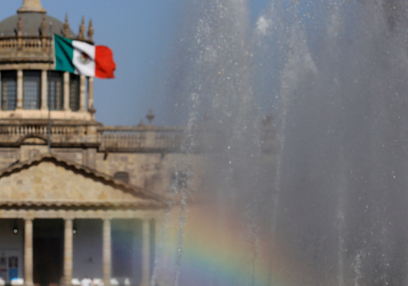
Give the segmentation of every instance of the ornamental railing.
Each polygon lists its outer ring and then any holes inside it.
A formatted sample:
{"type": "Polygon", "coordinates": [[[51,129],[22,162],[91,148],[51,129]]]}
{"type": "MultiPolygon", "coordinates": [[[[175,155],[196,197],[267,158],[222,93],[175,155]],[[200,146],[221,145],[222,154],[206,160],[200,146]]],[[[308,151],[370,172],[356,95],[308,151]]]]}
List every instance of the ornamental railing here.
{"type": "MultiPolygon", "coordinates": [[[[139,126],[108,126],[77,124],[69,124],[60,122],[51,124],[50,137],[52,146],[92,146],[103,152],[165,152],[169,151],[174,152],[194,152],[198,151],[209,152],[217,152],[217,146],[213,145],[216,135],[214,131],[196,130],[197,134],[191,138],[185,135],[185,129],[181,127],[139,126]]],[[[43,122],[31,124],[16,123],[12,124],[0,124],[0,145],[6,145],[17,146],[23,144],[36,144],[41,143],[38,139],[46,143],[48,139],[48,126],[45,120],[43,122]]],[[[261,148],[264,153],[269,153],[274,151],[275,132],[273,128],[265,127],[261,131],[261,148]]]]}
{"type": "Polygon", "coordinates": [[[37,61],[43,62],[51,61],[50,54],[51,56],[53,48],[52,41],[52,37],[44,36],[8,36],[4,37],[0,37],[0,62],[37,61]]]}
{"type": "MultiPolygon", "coordinates": [[[[0,36],[0,62],[6,63],[9,62],[40,62],[40,63],[53,61],[53,37],[47,36],[0,36]]],[[[92,44],[94,43],[88,40],[83,40],[77,39],[76,40],[92,44]]]]}
{"type": "Polygon", "coordinates": [[[109,150],[113,151],[122,149],[133,150],[166,150],[179,151],[183,143],[184,137],[184,129],[176,127],[141,126],[107,126],[98,128],[98,140],[101,144],[100,148],[103,150],[109,150]]]}
{"type": "Polygon", "coordinates": [[[40,51],[48,50],[52,45],[52,39],[51,37],[43,36],[14,36],[12,37],[0,37],[0,48],[5,49],[9,48],[14,49],[16,48],[27,49],[42,50],[40,51]]]}
{"type": "MultiPolygon", "coordinates": [[[[8,126],[0,125],[0,135],[13,136],[20,136],[35,135],[44,136],[48,135],[48,125],[10,125],[8,126]]],[[[87,128],[83,126],[51,126],[51,135],[80,135],[84,136],[87,135],[87,128]]]]}
{"type": "MultiPolygon", "coordinates": [[[[179,151],[184,139],[184,129],[176,127],[136,126],[108,126],[104,127],[95,125],[65,124],[51,124],[50,137],[52,145],[65,146],[93,144],[102,151],[163,151],[167,150],[172,151],[179,151]]],[[[44,141],[48,141],[48,124],[45,122],[34,124],[0,124],[0,145],[16,145],[30,143],[34,138],[38,138],[44,141]]]]}
{"type": "MultiPolygon", "coordinates": [[[[32,138],[36,138],[42,140],[44,144],[48,141],[48,134],[51,140],[52,144],[65,145],[98,144],[97,140],[96,131],[92,131],[92,129],[96,130],[96,128],[92,126],[78,125],[52,125],[50,129],[50,135],[48,132],[48,124],[44,123],[38,124],[0,124],[0,144],[5,145],[17,145],[27,143],[33,143],[32,138]]],[[[38,141],[33,141],[36,143],[41,143],[38,141]]]]}

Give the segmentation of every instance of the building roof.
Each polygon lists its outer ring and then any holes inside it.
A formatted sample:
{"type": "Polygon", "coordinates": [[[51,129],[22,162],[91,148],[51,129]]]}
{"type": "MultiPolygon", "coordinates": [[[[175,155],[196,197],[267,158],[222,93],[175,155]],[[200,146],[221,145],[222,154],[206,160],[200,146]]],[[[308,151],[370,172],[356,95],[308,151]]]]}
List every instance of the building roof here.
{"type": "Polygon", "coordinates": [[[141,207],[164,207],[166,200],[164,197],[147,191],[140,188],[113,178],[113,177],[107,175],[90,168],[70,161],[51,153],[47,153],[35,157],[35,158],[22,162],[18,162],[7,168],[0,170],[0,178],[19,172],[22,170],[38,165],[43,162],[50,162],[84,175],[84,176],[94,180],[113,187],[138,198],[143,199],[143,201],[134,202],[130,201],[93,201],[95,202],[64,201],[1,201],[0,205],[9,205],[7,206],[18,205],[24,206],[31,205],[42,205],[57,206],[61,205],[68,206],[82,206],[87,207],[91,206],[98,207],[130,207],[134,206],[141,207]]]}
{"type": "MultiPolygon", "coordinates": [[[[43,19],[44,13],[36,12],[25,12],[20,14],[22,22],[22,36],[37,36],[41,35],[41,26],[43,19]]],[[[19,15],[14,15],[7,18],[0,22],[0,36],[13,36],[17,35],[17,28],[19,15]]],[[[64,35],[64,23],[57,19],[53,17],[46,15],[46,20],[47,24],[52,23],[51,28],[51,34],[64,35]]],[[[70,37],[74,39],[75,35],[70,29],[70,37]]],[[[46,32],[49,34],[49,31],[46,32]]]]}

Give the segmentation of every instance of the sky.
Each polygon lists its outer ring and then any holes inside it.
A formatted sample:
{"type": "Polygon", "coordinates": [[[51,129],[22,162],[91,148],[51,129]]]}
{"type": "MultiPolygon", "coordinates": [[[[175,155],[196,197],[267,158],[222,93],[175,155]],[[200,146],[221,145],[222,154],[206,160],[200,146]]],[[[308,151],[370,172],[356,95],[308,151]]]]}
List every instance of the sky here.
{"type": "MultiPolygon", "coordinates": [[[[47,14],[63,21],[67,12],[71,29],[77,34],[82,17],[84,16],[86,23],[92,18],[95,31],[94,40],[97,45],[104,45],[110,47],[113,51],[117,69],[115,74],[116,78],[111,80],[95,79],[95,97],[96,119],[106,125],[134,125],[139,123],[141,118],[144,118],[151,107],[156,116],[154,123],[158,125],[164,125],[169,124],[165,114],[166,82],[171,76],[171,52],[178,37],[181,23],[180,18],[183,14],[184,2],[193,0],[73,0],[66,1],[55,0],[42,0],[41,4],[47,10],[47,14]]],[[[2,6],[0,13],[0,19],[4,19],[9,16],[14,15],[23,2],[22,0],[13,0],[2,6]]],[[[250,0],[252,22],[255,22],[258,14],[266,7],[269,0],[250,0]]]]}

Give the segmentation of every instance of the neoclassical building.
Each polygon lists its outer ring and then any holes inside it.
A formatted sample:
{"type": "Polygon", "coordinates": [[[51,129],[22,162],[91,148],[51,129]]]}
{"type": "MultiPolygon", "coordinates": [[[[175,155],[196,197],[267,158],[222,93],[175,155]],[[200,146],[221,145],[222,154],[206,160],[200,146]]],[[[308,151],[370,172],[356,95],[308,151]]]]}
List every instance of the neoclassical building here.
{"type": "Polygon", "coordinates": [[[52,34],[56,34],[93,44],[93,27],[91,22],[86,26],[83,20],[80,24],[78,34],[71,31],[68,15],[63,22],[48,15],[39,0],[24,0],[16,14],[0,21],[0,75],[1,79],[0,122],[0,197],[0,283],[31,286],[78,284],[79,280],[85,277],[102,279],[105,285],[149,285],[160,226],[160,221],[167,206],[166,194],[174,184],[183,184],[185,179],[182,169],[183,153],[179,151],[183,140],[183,128],[157,126],[153,125],[154,114],[149,112],[146,125],[142,122],[137,126],[104,126],[95,120],[94,97],[94,79],[54,70],[53,43],[52,34]]]}
{"type": "MultiPolygon", "coordinates": [[[[200,188],[208,157],[200,146],[193,153],[181,147],[188,142],[184,128],[153,125],[154,115],[151,110],[147,115],[147,122],[134,126],[104,126],[95,120],[94,97],[94,79],[54,70],[53,33],[93,44],[94,29],[91,22],[86,26],[83,19],[77,34],[71,30],[68,15],[63,22],[48,15],[39,0],[24,0],[16,14],[0,21],[0,242],[0,284],[35,286],[77,285],[85,277],[99,279],[106,286],[150,285],[155,259],[162,234],[174,233],[161,240],[171,245],[167,248],[169,255],[163,255],[162,264],[172,264],[177,251],[177,233],[179,225],[177,210],[177,194],[174,190],[200,188]],[[172,228],[162,223],[171,212],[175,217],[172,228]]],[[[266,128],[262,134],[262,142],[271,142],[274,130],[266,128]]],[[[156,281],[161,286],[174,284],[163,276],[156,281]]],[[[263,144],[264,151],[270,154],[272,145],[263,144]]],[[[271,126],[272,117],[268,116],[263,124],[271,126]]],[[[212,136],[200,136],[205,144],[212,136]]],[[[269,164],[269,157],[264,157],[264,164],[269,164]]]]}

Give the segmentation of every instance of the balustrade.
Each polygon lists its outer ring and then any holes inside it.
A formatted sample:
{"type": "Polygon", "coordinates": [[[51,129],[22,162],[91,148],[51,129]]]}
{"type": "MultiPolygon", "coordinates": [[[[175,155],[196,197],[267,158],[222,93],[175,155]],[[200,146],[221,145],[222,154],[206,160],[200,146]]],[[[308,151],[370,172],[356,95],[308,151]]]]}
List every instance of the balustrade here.
{"type": "Polygon", "coordinates": [[[137,148],[170,149],[179,149],[183,141],[183,133],[179,132],[176,134],[168,132],[150,131],[124,131],[120,130],[116,131],[110,130],[108,131],[100,132],[99,137],[99,141],[104,149],[129,148],[137,148]],[[148,132],[154,132],[154,140],[148,141],[146,134],[148,132]]]}
{"type": "MultiPolygon", "coordinates": [[[[48,129],[47,125],[12,125],[6,126],[2,125],[4,126],[0,126],[0,135],[17,135],[21,136],[32,135],[48,135],[48,129]]],[[[51,126],[51,135],[87,135],[87,131],[86,127],[80,126],[51,126]]]]}
{"type": "MultiPolygon", "coordinates": [[[[136,126],[132,127],[111,126],[103,127],[89,127],[85,125],[75,125],[53,124],[51,128],[50,136],[53,143],[76,144],[90,143],[99,145],[99,150],[118,151],[136,151],[165,150],[180,151],[182,146],[188,144],[183,128],[171,127],[146,126],[140,127],[136,126]]],[[[23,137],[38,136],[45,139],[48,135],[48,125],[43,123],[42,124],[6,125],[0,125],[0,144],[5,143],[15,143],[20,141],[23,137]]],[[[274,148],[274,130],[266,129],[262,129],[261,140],[262,148],[263,152],[273,152],[274,148]]],[[[196,144],[194,148],[198,148],[200,144],[196,144]]]]}
{"type": "MultiPolygon", "coordinates": [[[[83,142],[94,142],[99,144],[102,150],[139,149],[167,149],[178,150],[183,143],[183,129],[168,128],[164,127],[160,128],[154,127],[150,128],[145,128],[101,127],[97,130],[97,134],[89,134],[88,127],[83,125],[52,125],[50,132],[52,142],[74,142],[78,143],[83,142]]],[[[44,124],[27,124],[23,125],[0,125],[0,143],[11,143],[19,141],[22,137],[31,136],[39,136],[45,138],[48,134],[48,125],[44,124]]]]}
{"type": "Polygon", "coordinates": [[[15,37],[0,37],[0,54],[4,58],[9,58],[10,56],[15,60],[21,57],[21,60],[25,60],[28,58],[38,58],[38,60],[44,60],[49,58],[50,50],[52,47],[52,38],[44,36],[17,36],[15,37]]]}

